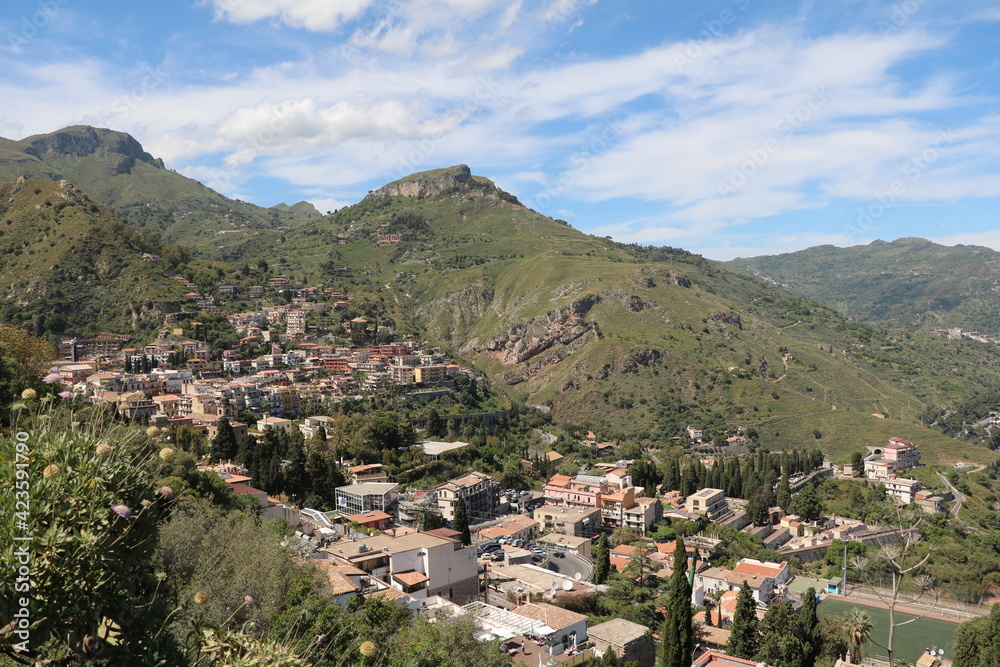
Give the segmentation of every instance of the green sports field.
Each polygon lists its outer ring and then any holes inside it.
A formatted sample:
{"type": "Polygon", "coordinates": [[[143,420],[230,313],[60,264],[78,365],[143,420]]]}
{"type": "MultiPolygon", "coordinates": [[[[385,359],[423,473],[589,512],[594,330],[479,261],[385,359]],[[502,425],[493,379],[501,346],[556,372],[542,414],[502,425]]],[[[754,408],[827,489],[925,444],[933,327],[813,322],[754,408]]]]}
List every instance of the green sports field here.
{"type": "MultiPolygon", "coordinates": [[[[923,618],[898,628],[895,633],[896,657],[914,664],[925,649],[936,646],[945,650],[945,658],[949,659],[953,654],[953,632],[958,627],[956,623],[927,618],[923,618]]],[[[825,597],[817,608],[820,615],[832,615],[843,616],[856,606],[866,611],[872,620],[873,629],[872,636],[876,641],[885,644],[888,632],[888,611],[880,608],[854,604],[825,597]]],[[[876,655],[885,655],[886,651],[880,647],[869,643],[863,651],[876,655]]],[[[915,616],[896,612],[896,623],[913,618],[915,616]]]]}

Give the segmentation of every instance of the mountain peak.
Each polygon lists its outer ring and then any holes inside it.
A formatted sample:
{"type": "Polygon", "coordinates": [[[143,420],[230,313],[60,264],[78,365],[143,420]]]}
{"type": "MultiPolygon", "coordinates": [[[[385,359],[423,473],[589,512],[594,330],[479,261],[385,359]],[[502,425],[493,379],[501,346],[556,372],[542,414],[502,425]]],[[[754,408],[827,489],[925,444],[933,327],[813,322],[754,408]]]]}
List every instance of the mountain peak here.
{"type": "Polygon", "coordinates": [[[19,142],[24,148],[25,153],[32,156],[79,157],[93,156],[104,161],[113,162],[113,173],[129,173],[137,160],[161,169],[165,167],[161,160],[144,151],[140,143],[129,134],[104,128],[96,128],[89,126],[79,125],[65,128],[52,133],[27,137],[19,142]]]}
{"type": "Polygon", "coordinates": [[[520,205],[516,197],[500,189],[488,178],[472,175],[470,168],[465,163],[454,166],[415,173],[390,183],[369,193],[370,197],[380,197],[397,196],[413,198],[420,198],[457,193],[491,197],[516,205],[520,205]]]}

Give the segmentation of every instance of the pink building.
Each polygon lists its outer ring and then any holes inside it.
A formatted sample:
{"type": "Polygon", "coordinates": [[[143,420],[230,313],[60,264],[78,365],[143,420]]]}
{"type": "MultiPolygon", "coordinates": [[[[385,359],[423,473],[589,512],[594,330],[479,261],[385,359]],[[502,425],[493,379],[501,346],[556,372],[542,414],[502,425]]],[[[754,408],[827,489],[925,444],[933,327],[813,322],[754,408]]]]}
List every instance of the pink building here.
{"type": "Polygon", "coordinates": [[[572,477],[557,474],[552,476],[549,481],[544,487],[544,492],[547,504],[566,506],[576,506],[601,508],[601,496],[619,490],[620,487],[603,477],[587,475],[579,475],[572,477]]]}
{"type": "Polygon", "coordinates": [[[910,441],[898,437],[894,438],[890,438],[888,443],[884,448],[882,456],[885,460],[893,462],[895,468],[909,468],[916,467],[919,463],[920,455],[919,448],[910,441]]]}

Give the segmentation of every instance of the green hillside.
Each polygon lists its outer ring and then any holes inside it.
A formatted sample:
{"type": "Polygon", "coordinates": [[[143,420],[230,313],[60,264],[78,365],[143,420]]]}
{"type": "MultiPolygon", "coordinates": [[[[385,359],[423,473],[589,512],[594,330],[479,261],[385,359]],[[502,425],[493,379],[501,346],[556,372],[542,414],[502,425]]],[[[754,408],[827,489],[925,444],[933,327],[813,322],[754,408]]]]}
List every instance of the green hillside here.
{"type": "Polygon", "coordinates": [[[937,444],[944,460],[960,456],[958,443],[918,423],[926,404],[949,405],[996,386],[998,354],[985,346],[920,336],[898,337],[850,320],[832,310],[678,249],[627,246],[587,235],[523,207],[516,198],[462,166],[416,174],[379,189],[359,203],[289,231],[281,245],[265,239],[248,256],[279,257],[272,265],[297,277],[371,294],[398,327],[444,344],[506,386],[511,394],[532,403],[550,404],[556,417],[622,435],[663,442],[682,433],[687,422],[725,427],[754,426],[780,446],[811,444],[819,423],[825,449],[848,452],[884,429],[937,444]],[[399,245],[378,245],[379,235],[400,234],[399,245]],[[869,416],[873,413],[889,415],[889,421],[869,416]]]}
{"type": "MultiPolygon", "coordinates": [[[[352,307],[394,325],[401,332],[439,344],[482,369],[518,399],[550,405],[556,417],[611,436],[661,444],[684,435],[687,424],[700,426],[716,438],[750,426],[776,447],[818,444],[839,458],[866,442],[898,434],[928,444],[927,455],[947,462],[963,455],[989,459],[989,451],[959,443],[924,425],[919,417],[980,403],[1000,385],[1000,354],[990,346],[911,333],[900,335],[857,323],[832,309],[678,249],[624,245],[588,235],[524,207],[516,197],[462,165],[415,174],[378,188],[358,203],[321,218],[235,203],[163,167],[127,135],[90,128],[70,128],[53,134],[0,144],[0,171],[35,169],[51,178],[73,170],[82,189],[95,188],[140,234],[117,234],[136,243],[124,254],[136,260],[143,240],[157,242],[151,231],[180,244],[196,262],[186,272],[206,286],[260,265],[311,285],[322,283],[350,294],[352,307]]],[[[2,314],[6,320],[35,326],[47,306],[72,318],[72,326],[109,328],[108,322],[151,322],[155,311],[178,295],[175,284],[150,279],[140,306],[126,296],[91,298],[83,289],[88,274],[61,272],[58,292],[42,277],[41,262],[3,266],[14,300],[2,314]],[[81,312],[63,305],[69,292],[81,312]],[[31,274],[41,287],[25,288],[31,274]]],[[[39,233],[12,243],[10,254],[52,240],[39,233]]],[[[19,206],[25,219],[47,212],[32,201],[19,206]]],[[[93,288],[112,289],[95,277],[93,288]]],[[[46,224],[39,218],[24,229],[46,224]]]]}
{"type": "Polygon", "coordinates": [[[162,161],[146,152],[136,139],[125,133],[86,126],[72,126],[52,133],[31,136],[19,141],[0,139],[0,180],[13,180],[19,177],[72,181],[98,203],[114,208],[133,228],[154,231],[167,242],[183,244],[196,252],[202,247],[214,247],[215,241],[233,234],[238,243],[250,238],[256,230],[280,230],[305,218],[303,206],[293,210],[266,209],[244,202],[231,200],[198,182],[166,168],[162,161]]]}
{"type": "Polygon", "coordinates": [[[880,326],[903,328],[941,329],[956,327],[1000,336],[1000,253],[981,246],[942,246],[923,239],[907,238],[890,242],[876,241],[868,245],[842,248],[826,245],[792,253],[735,260],[725,263],[727,267],[759,278],[826,305],[854,318],[880,326]]]}
{"type": "Polygon", "coordinates": [[[0,320],[28,328],[35,332],[94,334],[102,331],[121,332],[148,331],[162,324],[163,313],[177,311],[185,289],[159,269],[142,260],[141,254],[155,249],[107,209],[97,204],[68,182],[22,180],[0,184],[0,291],[3,295],[0,320]]]}

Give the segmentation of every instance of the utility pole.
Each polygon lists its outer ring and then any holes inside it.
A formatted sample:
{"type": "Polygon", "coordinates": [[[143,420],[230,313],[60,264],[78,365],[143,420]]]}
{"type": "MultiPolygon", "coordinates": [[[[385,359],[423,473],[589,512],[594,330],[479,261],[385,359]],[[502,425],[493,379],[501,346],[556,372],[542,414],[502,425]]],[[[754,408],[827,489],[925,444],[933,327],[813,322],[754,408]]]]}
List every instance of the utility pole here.
{"type": "Polygon", "coordinates": [[[842,567],[842,577],[843,593],[844,597],[847,597],[847,541],[845,538],[844,543],[844,551],[842,567]]]}

